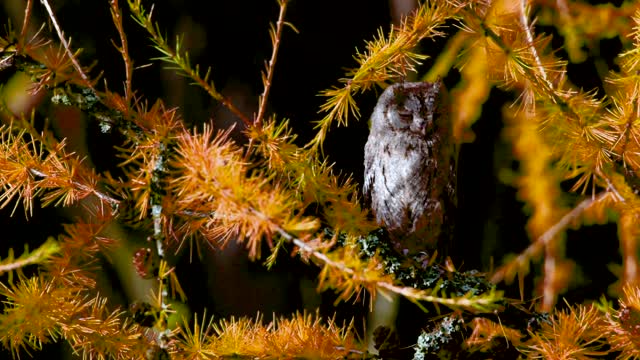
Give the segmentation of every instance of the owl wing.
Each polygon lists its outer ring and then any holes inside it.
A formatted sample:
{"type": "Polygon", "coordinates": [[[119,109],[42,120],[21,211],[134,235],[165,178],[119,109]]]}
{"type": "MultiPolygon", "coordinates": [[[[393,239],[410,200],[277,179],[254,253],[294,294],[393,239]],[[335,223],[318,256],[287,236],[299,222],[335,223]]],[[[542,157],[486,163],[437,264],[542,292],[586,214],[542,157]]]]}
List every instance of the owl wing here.
{"type": "Polygon", "coordinates": [[[375,182],[375,174],[376,172],[374,168],[376,166],[375,161],[376,158],[374,145],[375,141],[372,141],[371,134],[365,146],[364,169],[364,173],[363,196],[366,203],[371,203],[371,194],[374,182],[375,182]]]}

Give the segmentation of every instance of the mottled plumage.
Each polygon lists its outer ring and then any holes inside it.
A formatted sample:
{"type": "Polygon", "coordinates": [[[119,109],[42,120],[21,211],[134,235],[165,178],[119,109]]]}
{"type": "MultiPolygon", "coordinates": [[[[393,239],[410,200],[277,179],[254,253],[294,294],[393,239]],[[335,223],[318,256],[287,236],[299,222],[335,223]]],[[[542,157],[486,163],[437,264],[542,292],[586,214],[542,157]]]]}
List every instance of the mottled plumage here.
{"type": "Polygon", "coordinates": [[[434,249],[445,250],[450,246],[456,202],[456,149],[451,137],[446,90],[441,82],[430,83],[426,82],[405,83],[390,85],[381,95],[371,117],[371,129],[365,148],[365,168],[364,193],[370,200],[373,212],[378,222],[388,230],[395,248],[402,253],[414,254],[423,251],[430,252],[434,249]]]}

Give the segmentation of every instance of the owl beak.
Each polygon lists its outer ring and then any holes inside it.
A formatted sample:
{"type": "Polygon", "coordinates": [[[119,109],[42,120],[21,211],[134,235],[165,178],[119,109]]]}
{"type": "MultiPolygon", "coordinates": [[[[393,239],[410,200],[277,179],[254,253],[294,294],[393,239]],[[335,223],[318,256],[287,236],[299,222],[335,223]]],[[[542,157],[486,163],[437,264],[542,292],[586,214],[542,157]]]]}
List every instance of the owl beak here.
{"type": "Polygon", "coordinates": [[[427,123],[424,119],[418,118],[414,118],[414,120],[411,126],[412,131],[421,135],[424,136],[426,135],[426,131],[427,123]]]}

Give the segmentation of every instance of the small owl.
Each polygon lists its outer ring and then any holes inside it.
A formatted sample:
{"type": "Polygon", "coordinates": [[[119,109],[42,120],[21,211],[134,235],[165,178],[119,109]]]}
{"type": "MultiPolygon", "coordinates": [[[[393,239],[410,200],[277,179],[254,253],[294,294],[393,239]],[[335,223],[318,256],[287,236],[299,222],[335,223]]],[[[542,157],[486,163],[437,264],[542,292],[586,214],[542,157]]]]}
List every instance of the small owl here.
{"type": "Polygon", "coordinates": [[[446,253],[452,241],[453,221],[456,208],[456,164],[457,150],[452,138],[448,116],[448,104],[446,90],[442,82],[432,82],[399,83],[389,86],[380,96],[371,117],[371,129],[365,148],[364,195],[369,198],[376,220],[387,229],[394,247],[403,254],[431,253],[435,249],[446,253]]]}

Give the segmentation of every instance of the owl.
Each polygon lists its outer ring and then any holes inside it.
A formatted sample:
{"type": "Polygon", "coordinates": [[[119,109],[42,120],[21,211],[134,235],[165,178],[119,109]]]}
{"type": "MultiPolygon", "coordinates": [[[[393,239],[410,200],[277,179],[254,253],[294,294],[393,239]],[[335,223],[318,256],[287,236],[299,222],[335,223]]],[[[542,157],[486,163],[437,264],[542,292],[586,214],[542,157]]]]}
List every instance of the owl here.
{"type": "Polygon", "coordinates": [[[447,93],[443,83],[439,81],[434,83],[424,82],[403,82],[389,86],[380,96],[371,116],[371,128],[365,148],[364,169],[364,194],[370,201],[372,211],[378,223],[387,229],[395,249],[405,255],[416,254],[424,252],[431,253],[436,248],[440,254],[448,252],[452,242],[454,214],[456,210],[456,166],[457,150],[451,135],[451,128],[448,117],[447,93]]]}

